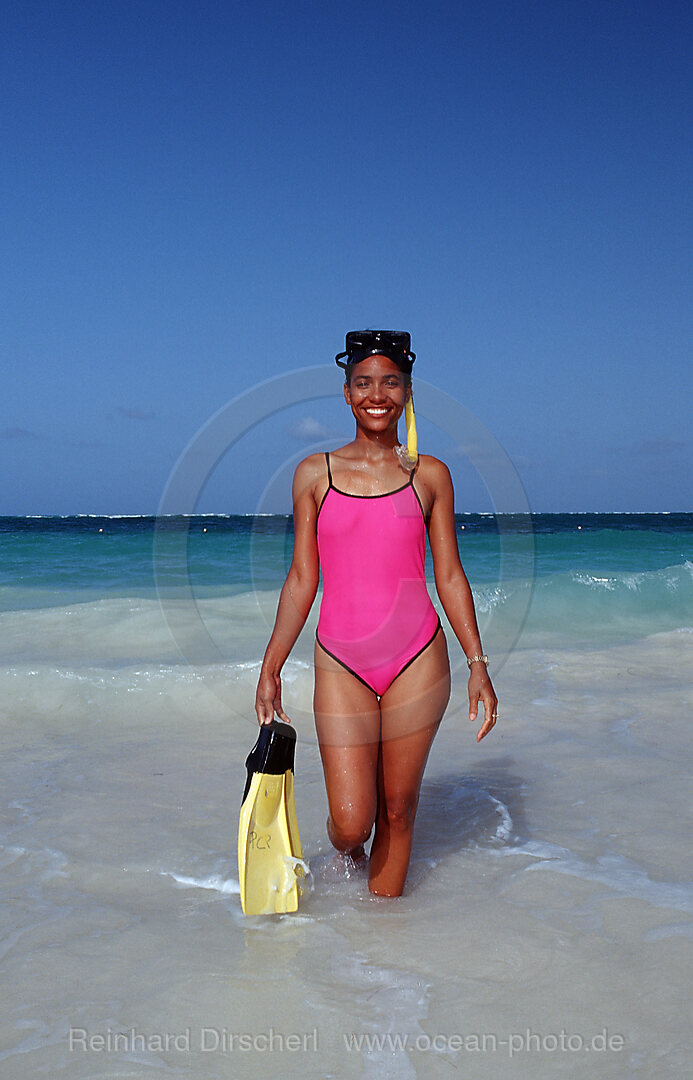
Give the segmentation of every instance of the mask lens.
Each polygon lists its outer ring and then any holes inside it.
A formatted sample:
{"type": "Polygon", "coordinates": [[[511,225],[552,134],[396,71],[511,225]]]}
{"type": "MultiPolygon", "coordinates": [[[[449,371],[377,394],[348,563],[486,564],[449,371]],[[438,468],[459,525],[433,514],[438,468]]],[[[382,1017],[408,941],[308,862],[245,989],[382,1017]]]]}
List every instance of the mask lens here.
{"type": "Polygon", "coordinates": [[[358,363],[369,356],[378,354],[387,356],[405,371],[410,372],[415,356],[410,350],[410,334],[405,331],[379,330],[366,330],[362,331],[352,331],[346,334],[346,351],[335,358],[339,364],[342,357],[347,356],[346,364],[339,365],[344,366],[358,363]]]}

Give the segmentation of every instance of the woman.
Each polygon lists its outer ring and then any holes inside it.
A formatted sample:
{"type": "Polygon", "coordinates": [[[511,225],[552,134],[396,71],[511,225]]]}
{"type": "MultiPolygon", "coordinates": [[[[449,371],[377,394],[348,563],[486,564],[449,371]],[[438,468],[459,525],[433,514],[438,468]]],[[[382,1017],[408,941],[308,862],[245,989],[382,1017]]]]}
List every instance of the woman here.
{"type": "MultiPolygon", "coordinates": [[[[280,596],[275,626],[264,657],[256,695],[258,723],[269,723],[275,714],[289,722],[282,706],[280,673],[313,605],[322,567],[323,595],[315,647],[314,713],[329,802],[328,834],[337,851],[357,862],[365,861],[364,845],[376,825],[369,860],[369,890],[376,895],[394,897],[402,894],[410,857],[413,827],[425,762],[450,696],[450,668],[445,635],[427,592],[424,575],[425,533],[427,529],[438,598],[469,662],[469,718],[474,721],[482,701],[485,719],[476,737],[479,742],[495,725],[497,704],[480,641],[471,591],[459,559],[454,518],[454,492],[448,468],[433,456],[408,454],[397,439],[398,421],[411,397],[411,370],[414,359],[407,332],[367,331],[348,333],[346,355],[344,395],[357,424],[354,441],[329,454],[312,454],[297,465],[293,485],[294,549],[292,563],[280,596]]],[[[413,407],[407,411],[413,428],[413,407]]]]}

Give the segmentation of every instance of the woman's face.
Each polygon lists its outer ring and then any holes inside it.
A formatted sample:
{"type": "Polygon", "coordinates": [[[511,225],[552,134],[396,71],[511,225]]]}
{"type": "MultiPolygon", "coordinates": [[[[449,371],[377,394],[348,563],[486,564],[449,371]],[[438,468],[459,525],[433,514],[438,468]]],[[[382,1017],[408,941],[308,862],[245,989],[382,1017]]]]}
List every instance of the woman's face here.
{"type": "Polygon", "coordinates": [[[395,426],[402,413],[409,390],[406,385],[407,377],[390,358],[380,355],[373,355],[354,365],[349,382],[344,388],[345,400],[350,406],[357,422],[368,431],[385,431],[391,426],[395,426]]]}

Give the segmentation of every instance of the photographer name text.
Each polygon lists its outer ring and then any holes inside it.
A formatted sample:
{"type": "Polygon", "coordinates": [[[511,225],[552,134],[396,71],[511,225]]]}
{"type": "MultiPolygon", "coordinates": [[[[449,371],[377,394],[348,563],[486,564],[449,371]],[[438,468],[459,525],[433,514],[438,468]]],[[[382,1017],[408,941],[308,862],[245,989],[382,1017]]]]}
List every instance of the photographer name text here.
{"type": "Polygon", "coordinates": [[[132,1052],[168,1052],[251,1053],[276,1052],[281,1053],[318,1052],[318,1032],[316,1028],[309,1032],[278,1032],[271,1028],[264,1032],[237,1032],[215,1027],[186,1028],[177,1032],[143,1032],[134,1027],[123,1030],[106,1029],[100,1032],[89,1032],[86,1028],[70,1027],[68,1034],[69,1052],[115,1053],[132,1052]]]}

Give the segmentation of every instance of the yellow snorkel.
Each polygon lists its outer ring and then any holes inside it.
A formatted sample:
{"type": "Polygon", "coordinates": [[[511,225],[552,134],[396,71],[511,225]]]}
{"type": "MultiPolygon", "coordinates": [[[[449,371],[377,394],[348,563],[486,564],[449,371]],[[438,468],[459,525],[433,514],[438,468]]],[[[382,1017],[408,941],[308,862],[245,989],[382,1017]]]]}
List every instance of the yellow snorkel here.
{"type": "Polygon", "coordinates": [[[413,392],[410,393],[405,405],[405,414],[407,438],[407,455],[414,466],[418,459],[418,443],[413,398],[413,392]]]}
{"type": "Polygon", "coordinates": [[[395,452],[403,468],[408,471],[412,469],[416,466],[418,459],[418,444],[413,399],[413,392],[410,392],[405,403],[406,442],[406,446],[399,445],[395,447],[395,452]]]}

